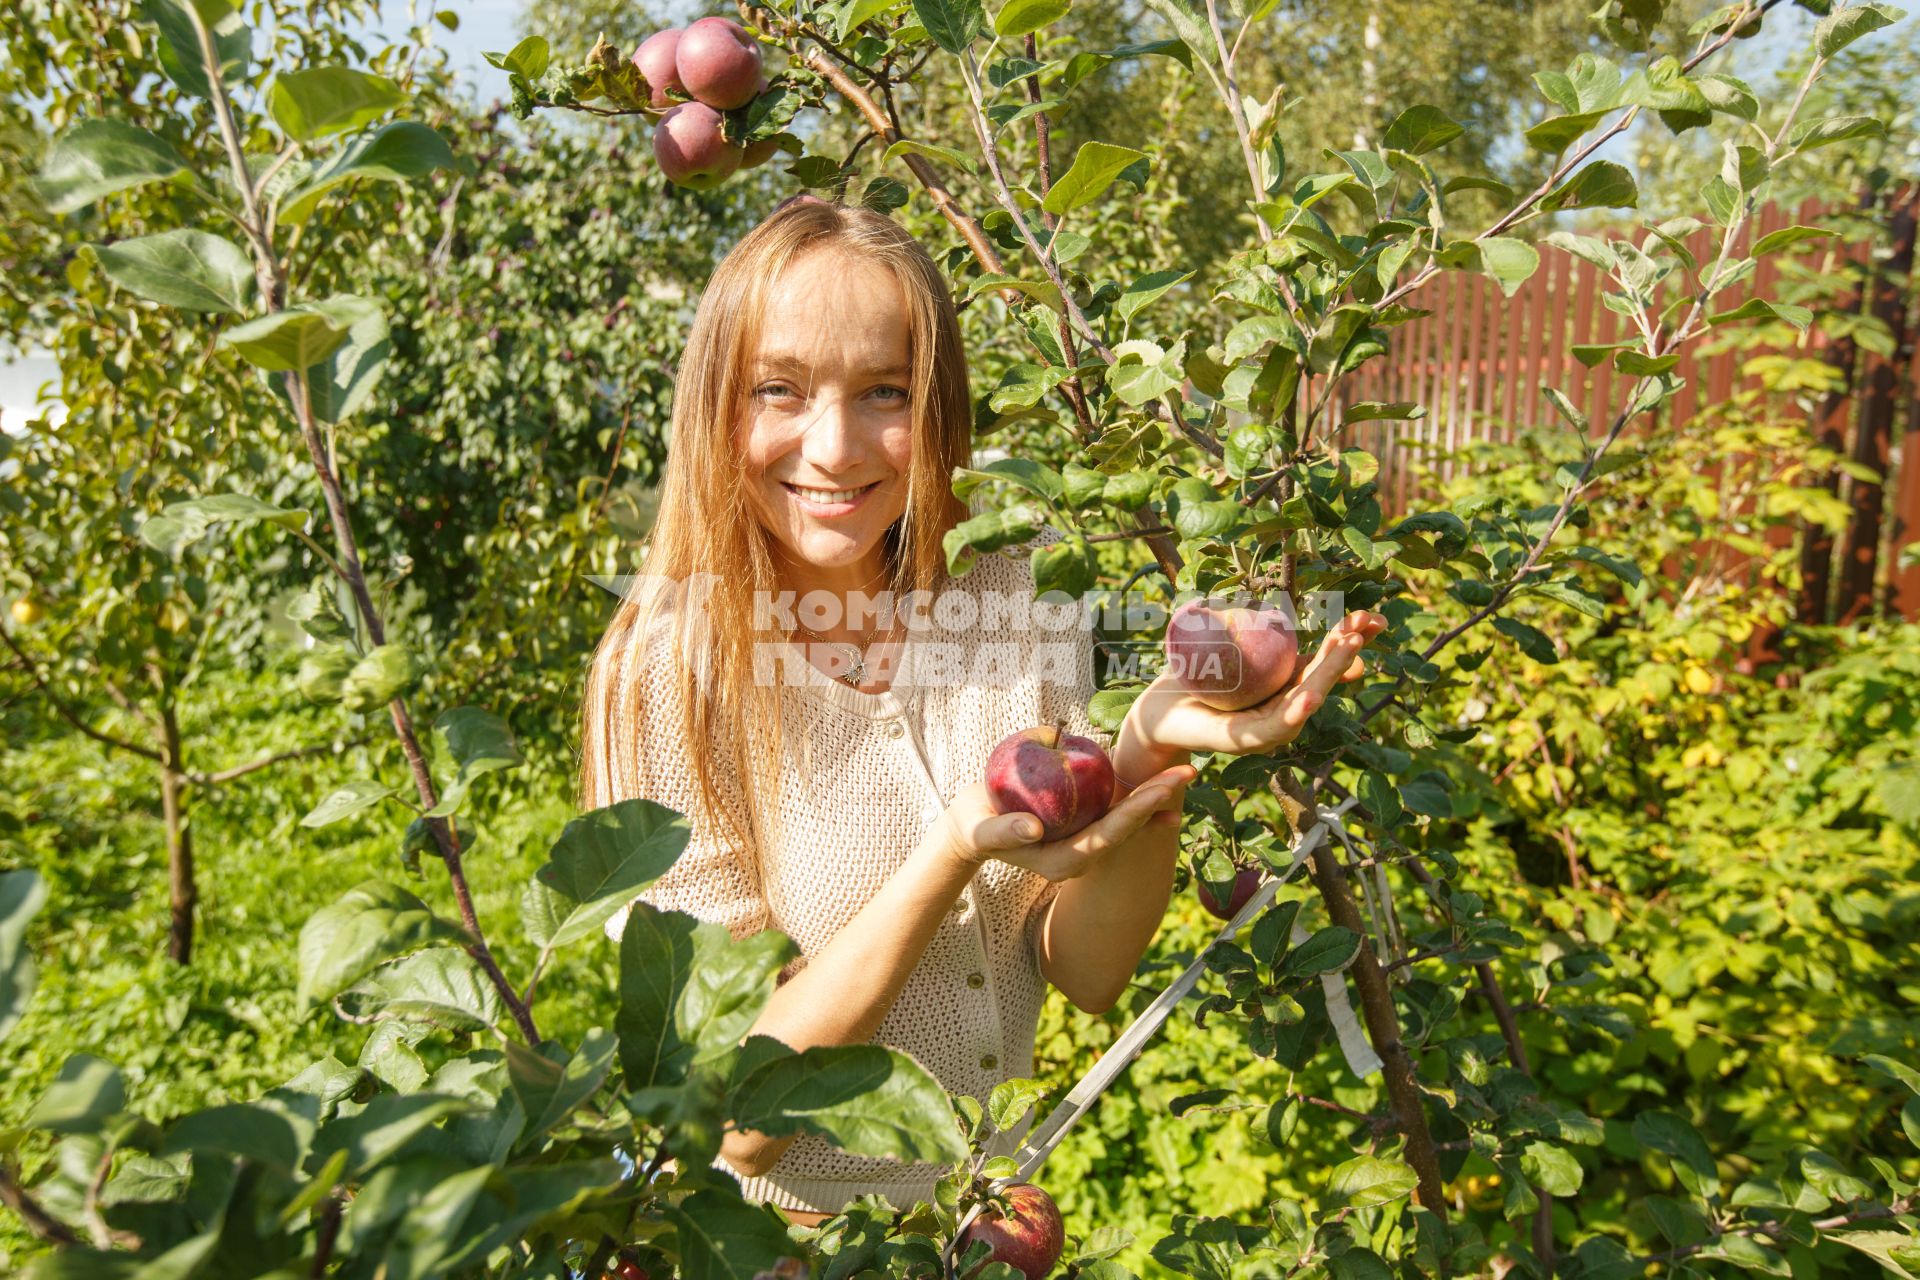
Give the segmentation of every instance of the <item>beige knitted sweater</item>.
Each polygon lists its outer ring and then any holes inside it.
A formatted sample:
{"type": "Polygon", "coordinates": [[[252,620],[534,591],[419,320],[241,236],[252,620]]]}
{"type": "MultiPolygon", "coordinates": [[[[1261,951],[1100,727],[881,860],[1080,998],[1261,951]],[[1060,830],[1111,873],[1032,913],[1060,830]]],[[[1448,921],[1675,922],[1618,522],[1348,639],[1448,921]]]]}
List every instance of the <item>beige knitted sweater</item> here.
{"type": "MultiPolygon", "coordinates": [[[[800,952],[796,970],[829,942],[896,870],[958,791],[981,778],[991,748],[1011,732],[1060,720],[1069,731],[1112,745],[1089,723],[1085,709],[1094,690],[1092,621],[1074,611],[1022,621],[968,612],[965,600],[1035,604],[1028,552],[1059,537],[1049,530],[1027,546],[982,556],[967,575],[942,578],[935,598],[958,607],[909,639],[889,691],[865,694],[817,670],[792,646],[793,681],[782,686],[783,728],[806,739],[783,767],[783,804],[752,850],[733,847],[696,822],[689,845],[675,866],[642,897],[646,902],[725,925],[736,938],[773,926],[790,935],[800,952]]],[[[956,902],[872,1040],[912,1055],[953,1094],[984,1099],[995,1084],[1031,1073],[1035,1029],[1047,986],[1037,964],[1036,923],[1058,889],[1033,873],[989,859],[956,902]]],[[[927,1198],[945,1167],[850,1156],[807,1134],[794,1142],[767,1176],[741,1180],[745,1196],[788,1208],[835,1213],[858,1194],[883,1193],[899,1207],[927,1198]]],[[[674,733],[645,742],[642,795],[690,816],[698,809],[696,783],[674,733]]],[[[647,662],[634,679],[654,716],[674,706],[665,665],[647,662]]],[[[599,803],[626,799],[601,778],[599,803]]],[[[626,922],[624,909],[606,927],[617,940],[626,922]]]]}

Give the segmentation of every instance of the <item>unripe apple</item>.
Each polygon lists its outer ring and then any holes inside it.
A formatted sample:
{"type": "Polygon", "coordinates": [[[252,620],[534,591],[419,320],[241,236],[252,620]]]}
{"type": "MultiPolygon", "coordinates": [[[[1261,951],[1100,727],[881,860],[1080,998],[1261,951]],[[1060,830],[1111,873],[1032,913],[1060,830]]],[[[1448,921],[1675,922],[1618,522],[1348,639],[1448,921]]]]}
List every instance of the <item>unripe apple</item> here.
{"type": "Polygon", "coordinates": [[[1058,724],[1019,731],[1002,740],[990,753],[986,767],[986,786],[996,814],[1023,812],[1035,815],[1042,823],[1042,840],[1057,840],[1077,832],[1105,814],[1111,802],[1115,774],[1106,753],[1092,739],[1064,733],[1058,724]]]}
{"type": "Polygon", "coordinates": [[[1240,710],[1261,703],[1284,687],[1292,674],[1299,649],[1291,623],[1281,610],[1258,600],[1246,606],[1227,606],[1211,600],[1192,600],[1176,609],[1169,620],[1164,647],[1170,671],[1178,684],[1210,707],[1224,711],[1240,710]]]}
{"type": "Polygon", "coordinates": [[[43,620],[45,616],[44,608],[33,598],[24,596],[13,600],[10,609],[11,615],[15,623],[23,627],[31,627],[43,620]]]}
{"type": "Polygon", "coordinates": [[[683,32],[681,28],[668,28],[647,38],[634,52],[632,59],[650,88],[649,104],[656,108],[668,108],[674,101],[666,95],[669,88],[683,94],[687,92],[677,73],[676,51],[683,32]]]}
{"type": "Polygon", "coordinates": [[[718,186],[740,168],[744,149],[725,141],[720,114],[700,101],[678,104],[662,116],[655,129],[653,143],[655,157],[664,175],[676,184],[696,190],[708,190],[718,186]]]}
{"type": "Polygon", "coordinates": [[[762,62],[759,44],[737,23],[723,17],[713,16],[696,20],[682,32],[675,53],[675,65],[681,83],[694,98],[720,111],[743,107],[754,98],[761,80],[762,62]]]}
{"type": "Polygon", "coordinates": [[[961,1254],[975,1240],[985,1240],[993,1251],[990,1260],[1005,1263],[1022,1272],[1027,1280],[1044,1280],[1058,1261],[1064,1246],[1064,1226],[1058,1207],[1048,1193],[1032,1183],[1010,1184],[1003,1193],[1009,1204],[1009,1214],[1004,1217],[989,1208],[969,1225],[959,1241],[961,1254]]]}
{"type": "Polygon", "coordinates": [[[1243,868],[1237,873],[1228,902],[1223,905],[1215,898],[1211,889],[1205,881],[1199,881],[1198,899],[1208,913],[1223,921],[1231,921],[1262,884],[1263,874],[1259,868],[1243,868]]]}

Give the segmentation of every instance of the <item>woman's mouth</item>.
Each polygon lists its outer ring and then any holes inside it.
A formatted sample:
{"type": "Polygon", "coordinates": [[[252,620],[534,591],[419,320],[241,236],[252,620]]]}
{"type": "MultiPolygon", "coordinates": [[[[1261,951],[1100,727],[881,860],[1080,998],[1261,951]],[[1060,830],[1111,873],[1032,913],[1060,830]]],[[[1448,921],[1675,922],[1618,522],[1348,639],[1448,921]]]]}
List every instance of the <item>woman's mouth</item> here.
{"type": "Polygon", "coordinates": [[[783,486],[794,498],[798,506],[807,513],[822,518],[832,518],[850,514],[857,510],[878,486],[878,482],[854,488],[827,489],[782,482],[783,486]]]}

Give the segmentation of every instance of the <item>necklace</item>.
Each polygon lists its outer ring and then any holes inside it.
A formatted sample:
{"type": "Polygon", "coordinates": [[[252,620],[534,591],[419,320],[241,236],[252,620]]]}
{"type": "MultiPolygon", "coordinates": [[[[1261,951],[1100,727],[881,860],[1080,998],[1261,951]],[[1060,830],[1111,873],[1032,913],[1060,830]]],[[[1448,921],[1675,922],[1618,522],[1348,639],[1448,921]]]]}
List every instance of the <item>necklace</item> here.
{"type": "MultiPolygon", "coordinates": [[[[796,627],[822,644],[843,652],[847,658],[847,669],[834,677],[856,688],[868,678],[866,652],[874,644],[880,628],[878,624],[868,630],[863,640],[858,644],[833,640],[796,621],[796,627]]],[[[886,635],[890,639],[897,619],[887,619],[886,635]]],[[[858,590],[862,592],[886,574],[883,569],[883,573],[858,590]]]]}

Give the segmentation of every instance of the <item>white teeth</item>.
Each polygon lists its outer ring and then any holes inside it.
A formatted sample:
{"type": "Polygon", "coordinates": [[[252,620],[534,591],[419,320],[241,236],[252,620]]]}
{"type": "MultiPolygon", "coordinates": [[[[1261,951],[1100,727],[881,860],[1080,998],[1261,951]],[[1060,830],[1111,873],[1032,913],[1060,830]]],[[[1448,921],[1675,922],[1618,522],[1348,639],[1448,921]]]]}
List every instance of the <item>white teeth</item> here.
{"type": "Polygon", "coordinates": [[[793,491],[810,501],[822,504],[845,502],[850,501],[864,492],[869,485],[857,489],[839,490],[826,490],[805,488],[795,485],[788,485],[793,491]]]}

